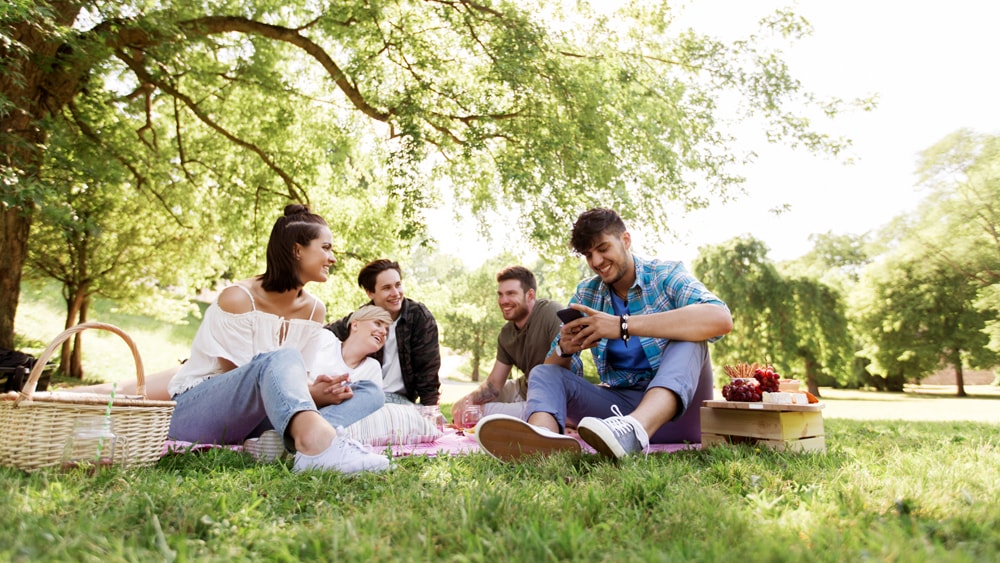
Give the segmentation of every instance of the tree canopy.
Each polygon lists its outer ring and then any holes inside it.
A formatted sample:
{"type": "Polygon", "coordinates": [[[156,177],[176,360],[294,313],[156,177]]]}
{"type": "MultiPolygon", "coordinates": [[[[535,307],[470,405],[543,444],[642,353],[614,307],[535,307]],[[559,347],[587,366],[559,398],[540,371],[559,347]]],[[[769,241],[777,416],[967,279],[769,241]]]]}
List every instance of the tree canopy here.
{"type": "MultiPolygon", "coordinates": [[[[695,275],[725,301],[733,313],[734,330],[713,346],[713,356],[717,362],[725,364],[751,363],[772,364],[785,376],[798,376],[805,380],[811,392],[818,393],[819,376],[825,375],[845,383],[850,374],[847,366],[853,350],[850,339],[844,301],[839,290],[821,281],[817,273],[827,269],[814,269],[811,275],[785,275],[767,256],[768,249],[764,243],[748,235],[700,250],[700,255],[693,265],[695,275]]],[[[826,245],[818,244],[815,253],[820,256],[826,245]]]]}
{"type": "Polygon", "coordinates": [[[994,368],[999,356],[987,346],[991,331],[995,329],[999,303],[991,299],[1000,281],[1000,182],[1000,139],[963,130],[947,137],[923,153],[920,169],[923,184],[930,192],[913,216],[897,218],[880,233],[880,245],[886,250],[880,261],[867,271],[856,293],[854,306],[866,356],[873,361],[870,370],[889,381],[900,391],[904,381],[922,378],[944,365],[952,365],[956,371],[958,395],[963,395],[962,366],[994,368]]]}
{"type": "Polygon", "coordinates": [[[228,259],[259,243],[264,218],[284,200],[327,202],[326,214],[353,200],[384,227],[377,233],[349,233],[366,247],[386,248],[386,241],[424,241],[422,210],[435,205],[439,187],[446,184],[473,213],[510,205],[520,209],[519,226],[537,246],[560,244],[569,220],[582,209],[598,203],[617,208],[626,219],[665,226],[665,201],[696,207],[730,195],[742,182],[733,166],[751,156],[732,153],[729,120],[758,116],[768,140],[783,139],[818,151],[837,152],[844,144],[821,133],[799,110],[805,105],[831,116],[841,109],[842,101],[817,99],[789,74],[779,46],[810,33],[808,22],[784,10],[762,20],[759,34],[729,44],[673,25],[674,11],[666,2],[629,2],[612,15],[592,11],[586,3],[449,0],[274,2],[267,0],[26,1],[9,3],[0,19],[0,144],[2,148],[0,269],[11,272],[0,286],[0,344],[9,344],[30,228],[48,185],[41,171],[53,120],[68,120],[130,172],[130,187],[152,193],[209,191],[199,205],[215,206],[219,252],[228,259]],[[734,99],[738,108],[732,115],[719,109],[734,99]]]}

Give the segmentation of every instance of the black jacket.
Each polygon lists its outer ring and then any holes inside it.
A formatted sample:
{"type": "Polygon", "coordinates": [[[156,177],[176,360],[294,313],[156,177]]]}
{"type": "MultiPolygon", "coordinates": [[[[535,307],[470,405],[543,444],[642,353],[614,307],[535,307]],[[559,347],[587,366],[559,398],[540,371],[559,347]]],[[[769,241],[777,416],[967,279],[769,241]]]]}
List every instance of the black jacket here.
{"type": "MultiPolygon", "coordinates": [[[[419,397],[421,405],[438,405],[440,393],[439,373],[441,360],[436,320],[424,304],[404,298],[396,329],[396,339],[401,370],[407,399],[415,403],[419,397]]],[[[325,326],[341,340],[346,340],[350,332],[349,315],[325,326]]],[[[383,348],[371,356],[383,364],[383,348]]]]}

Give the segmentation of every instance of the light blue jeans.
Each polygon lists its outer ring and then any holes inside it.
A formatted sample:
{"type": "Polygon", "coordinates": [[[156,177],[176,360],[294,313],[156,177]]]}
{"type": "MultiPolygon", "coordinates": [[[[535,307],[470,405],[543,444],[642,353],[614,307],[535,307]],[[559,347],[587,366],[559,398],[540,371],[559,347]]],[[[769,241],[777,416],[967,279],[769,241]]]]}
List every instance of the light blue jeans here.
{"type": "Polygon", "coordinates": [[[289,451],[294,451],[294,442],[286,431],[294,414],[304,411],[318,412],[334,427],[345,427],[378,410],[384,404],[384,394],[377,384],[367,381],[351,383],[355,395],[343,403],[317,409],[308,390],[306,370],[300,353],[293,349],[280,349],[272,352],[258,354],[249,363],[205,381],[173,398],[176,402],[168,434],[171,439],[210,444],[239,444],[249,437],[259,436],[263,431],[273,428],[284,437],[285,445],[289,451]]]}
{"type": "Polygon", "coordinates": [[[712,399],[714,383],[707,342],[671,341],[665,349],[659,367],[653,378],[635,387],[614,388],[593,384],[571,371],[556,365],[538,365],[533,368],[529,380],[527,403],[524,413],[525,420],[536,412],[546,412],[555,417],[561,429],[565,429],[567,423],[574,426],[584,417],[606,418],[613,415],[610,407],[616,404],[624,415],[630,414],[638,405],[649,388],[660,387],[672,391],[680,403],[678,412],[672,420],[665,424],[650,437],[650,443],[701,443],[700,406],[702,401],[712,399]]]}

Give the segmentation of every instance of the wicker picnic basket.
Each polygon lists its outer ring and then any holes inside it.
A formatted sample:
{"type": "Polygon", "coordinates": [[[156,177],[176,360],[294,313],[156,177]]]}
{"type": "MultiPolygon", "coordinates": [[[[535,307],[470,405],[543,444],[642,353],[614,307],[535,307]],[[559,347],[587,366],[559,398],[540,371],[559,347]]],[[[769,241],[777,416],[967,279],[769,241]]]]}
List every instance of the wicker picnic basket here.
{"type": "Polygon", "coordinates": [[[115,464],[124,467],[148,466],[153,464],[161,457],[175,403],[171,401],[148,400],[146,396],[143,366],[137,349],[131,338],[119,328],[106,323],[86,322],[68,329],[55,338],[40,356],[20,393],[12,391],[0,396],[0,465],[19,468],[28,471],[60,464],[67,439],[73,434],[77,421],[83,417],[108,416],[109,409],[113,432],[117,435],[115,450],[115,464]],[[65,392],[34,392],[43,369],[57,348],[72,335],[88,329],[101,329],[115,333],[123,339],[131,350],[136,369],[137,395],[114,395],[65,392]]]}

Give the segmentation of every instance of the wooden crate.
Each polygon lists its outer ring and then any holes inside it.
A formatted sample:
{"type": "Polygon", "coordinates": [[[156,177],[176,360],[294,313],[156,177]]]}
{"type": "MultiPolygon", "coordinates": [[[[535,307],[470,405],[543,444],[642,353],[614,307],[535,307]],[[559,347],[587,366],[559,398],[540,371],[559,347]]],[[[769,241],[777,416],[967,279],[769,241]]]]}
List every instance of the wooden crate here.
{"type": "Polygon", "coordinates": [[[825,451],[825,443],[822,413],[823,403],[804,405],[786,405],[706,400],[701,409],[702,446],[733,443],[747,443],[758,444],[780,450],[797,451],[825,451]]]}

